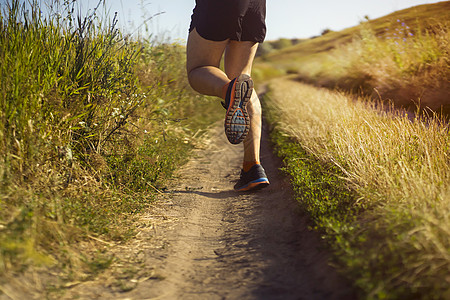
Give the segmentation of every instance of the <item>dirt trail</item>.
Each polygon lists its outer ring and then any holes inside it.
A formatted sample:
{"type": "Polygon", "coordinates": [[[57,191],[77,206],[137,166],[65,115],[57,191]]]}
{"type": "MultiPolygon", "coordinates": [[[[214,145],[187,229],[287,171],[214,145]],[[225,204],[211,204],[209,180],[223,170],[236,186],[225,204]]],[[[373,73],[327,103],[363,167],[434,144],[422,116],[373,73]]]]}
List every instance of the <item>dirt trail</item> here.
{"type": "Polygon", "coordinates": [[[327,263],[328,256],[318,235],[307,230],[306,217],[301,215],[293,198],[289,184],[278,171],[280,161],[272,155],[266,135],[263,142],[261,159],[271,182],[270,187],[254,193],[238,194],[232,190],[233,183],[238,179],[241,160],[242,145],[234,146],[228,143],[221,126],[217,126],[208,145],[203,149],[197,151],[196,156],[181,171],[167,193],[163,198],[142,222],[148,226],[144,227],[134,242],[118,250],[117,256],[138,255],[141,262],[140,278],[135,278],[133,288],[127,292],[115,290],[109,281],[80,284],[64,297],[90,299],[97,298],[112,299],[354,299],[353,292],[327,263]],[[142,272],[146,267],[149,272],[142,272]]]}

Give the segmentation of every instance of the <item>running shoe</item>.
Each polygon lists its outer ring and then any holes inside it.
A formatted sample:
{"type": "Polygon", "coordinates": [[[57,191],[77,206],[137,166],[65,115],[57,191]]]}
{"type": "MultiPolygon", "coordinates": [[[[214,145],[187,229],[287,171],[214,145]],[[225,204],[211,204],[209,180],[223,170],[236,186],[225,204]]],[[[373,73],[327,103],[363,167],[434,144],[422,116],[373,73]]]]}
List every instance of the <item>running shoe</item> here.
{"type": "Polygon", "coordinates": [[[247,172],[241,171],[240,178],[233,188],[237,191],[243,192],[244,191],[257,190],[265,187],[270,184],[264,169],[260,164],[256,164],[247,172]]]}
{"type": "Polygon", "coordinates": [[[227,91],[225,102],[223,105],[227,110],[225,118],[225,133],[230,143],[235,144],[241,143],[247,135],[250,127],[250,119],[246,107],[251,98],[253,87],[253,82],[250,76],[243,74],[232,80],[229,85],[227,91]]]}

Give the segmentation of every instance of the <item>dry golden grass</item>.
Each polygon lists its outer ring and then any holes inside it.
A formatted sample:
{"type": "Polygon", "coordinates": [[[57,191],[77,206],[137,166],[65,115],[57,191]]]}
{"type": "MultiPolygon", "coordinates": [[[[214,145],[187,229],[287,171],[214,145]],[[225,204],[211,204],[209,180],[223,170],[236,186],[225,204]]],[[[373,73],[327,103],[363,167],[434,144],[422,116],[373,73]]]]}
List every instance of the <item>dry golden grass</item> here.
{"type": "Polygon", "coordinates": [[[392,269],[386,278],[382,279],[384,285],[393,287],[408,286],[417,290],[425,286],[435,285],[434,281],[440,281],[439,286],[450,286],[450,251],[450,138],[448,125],[433,117],[426,119],[414,119],[406,114],[392,111],[387,107],[375,109],[374,105],[362,99],[355,100],[341,93],[318,88],[296,82],[279,79],[271,82],[269,107],[279,116],[279,127],[288,135],[295,138],[302,146],[319,160],[325,163],[333,163],[342,170],[348,183],[359,195],[358,203],[366,210],[359,218],[360,231],[377,238],[373,246],[382,249],[384,257],[371,258],[369,253],[379,256],[376,251],[361,254],[364,258],[348,255],[347,261],[360,260],[367,264],[375,263],[380,265],[369,271],[375,274],[378,268],[392,269]],[[390,255],[399,256],[398,261],[388,261],[390,255]]]}

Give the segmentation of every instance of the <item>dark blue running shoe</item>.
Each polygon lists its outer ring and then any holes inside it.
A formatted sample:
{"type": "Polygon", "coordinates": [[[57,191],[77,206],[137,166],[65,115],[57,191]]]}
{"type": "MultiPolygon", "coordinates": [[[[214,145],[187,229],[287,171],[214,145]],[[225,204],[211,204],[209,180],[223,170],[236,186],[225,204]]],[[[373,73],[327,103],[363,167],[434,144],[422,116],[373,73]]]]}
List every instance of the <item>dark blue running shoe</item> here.
{"type": "Polygon", "coordinates": [[[243,192],[244,191],[257,190],[265,187],[270,184],[264,169],[260,164],[256,164],[247,172],[241,171],[240,178],[233,188],[237,191],[243,192]]]}
{"type": "Polygon", "coordinates": [[[230,143],[234,144],[238,144],[244,140],[248,133],[250,126],[250,119],[247,110],[247,105],[251,98],[253,90],[253,82],[249,75],[243,74],[232,80],[228,87],[225,102],[223,105],[227,110],[225,118],[225,122],[224,126],[226,135],[230,143]]]}

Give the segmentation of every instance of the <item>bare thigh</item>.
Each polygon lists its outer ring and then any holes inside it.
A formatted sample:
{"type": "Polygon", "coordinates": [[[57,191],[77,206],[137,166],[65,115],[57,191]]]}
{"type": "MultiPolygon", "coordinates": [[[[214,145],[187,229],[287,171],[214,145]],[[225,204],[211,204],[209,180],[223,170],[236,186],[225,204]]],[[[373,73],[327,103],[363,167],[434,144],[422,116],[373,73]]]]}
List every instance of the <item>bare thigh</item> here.
{"type": "Polygon", "coordinates": [[[201,67],[205,67],[209,66],[219,68],[220,66],[220,62],[224,52],[225,52],[225,72],[230,80],[242,74],[246,74],[251,75],[251,69],[258,45],[257,43],[245,41],[240,42],[231,40],[219,41],[221,42],[206,40],[200,36],[195,29],[189,34],[187,45],[187,61],[186,66],[188,74],[194,69],[201,67]]]}
{"type": "Polygon", "coordinates": [[[201,67],[211,66],[219,68],[221,59],[226,47],[228,43],[228,40],[218,42],[205,39],[200,36],[195,29],[189,34],[186,50],[187,52],[187,59],[186,66],[188,74],[194,69],[201,67]]]}
{"type": "Polygon", "coordinates": [[[225,55],[225,72],[230,79],[237,77],[241,74],[251,75],[251,71],[253,62],[258,46],[258,44],[254,42],[244,41],[234,41],[230,40],[226,48],[225,55]]]}

